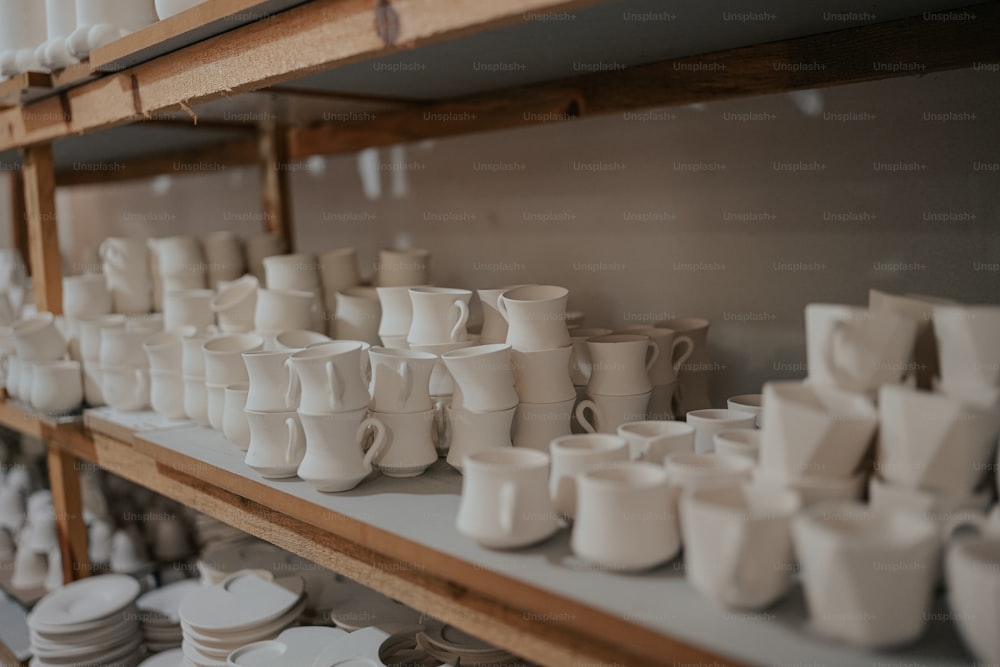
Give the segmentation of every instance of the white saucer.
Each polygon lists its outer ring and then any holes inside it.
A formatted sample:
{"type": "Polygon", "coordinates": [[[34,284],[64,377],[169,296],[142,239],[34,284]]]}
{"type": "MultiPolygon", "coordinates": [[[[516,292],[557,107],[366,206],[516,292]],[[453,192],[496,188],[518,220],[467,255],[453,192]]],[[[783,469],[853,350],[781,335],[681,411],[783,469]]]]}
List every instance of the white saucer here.
{"type": "Polygon", "coordinates": [[[182,649],[176,648],[152,656],[143,661],[138,667],[179,667],[184,657],[182,649]]]}
{"type": "Polygon", "coordinates": [[[325,604],[332,600],[332,605],[321,611],[329,612],[329,617],[337,627],[351,632],[373,625],[420,625],[423,616],[420,612],[395,601],[388,597],[350,580],[344,579],[338,582],[328,582],[323,596],[325,604]]]}
{"type": "Polygon", "coordinates": [[[297,584],[297,593],[276,582],[267,581],[253,572],[241,571],[231,575],[218,585],[201,587],[193,591],[182,600],[179,610],[179,615],[183,625],[190,627],[201,634],[212,635],[222,632],[236,632],[261,626],[281,617],[300,602],[304,586],[301,577],[286,577],[286,584],[297,584]]]}
{"type": "Polygon", "coordinates": [[[331,642],[347,636],[348,632],[335,628],[318,626],[287,629],[275,639],[249,644],[231,653],[228,658],[230,666],[249,667],[263,667],[267,666],[280,667],[287,665],[308,665],[320,655],[331,642]]]}
{"type": "Polygon", "coordinates": [[[168,623],[176,626],[180,622],[179,611],[180,605],[184,597],[202,586],[196,579],[186,579],[149,592],[139,597],[136,602],[136,606],[143,615],[143,624],[153,624],[168,623]],[[144,617],[150,615],[149,619],[144,617]]]}
{"type": "Polygon", "coordinates": [[[73,582],[49,594],[36,605],[28,618],[29,627],[35,626],[62,627],[67,629],[115,614],[134,602],[142,589],[137,581],[130,576],[113,574],[91,577],[73,582]]]}

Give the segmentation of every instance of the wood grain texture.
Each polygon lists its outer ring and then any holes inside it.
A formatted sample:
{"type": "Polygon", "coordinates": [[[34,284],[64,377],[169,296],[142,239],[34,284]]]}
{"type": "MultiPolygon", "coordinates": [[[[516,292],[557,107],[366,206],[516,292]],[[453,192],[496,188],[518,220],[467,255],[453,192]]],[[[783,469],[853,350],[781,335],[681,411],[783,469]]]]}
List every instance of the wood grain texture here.
{"type": "Polygon", "coordinates": [[[23,175],[21,171],[9,173],[8,181],[9,189],[11,239],[11,246],[19,251],[21,258],[27,265],[29,275],[31,271],[31,258],[27,222],[27,212],[25,207],[23,175]]]}
{"type": "Polygon", "coordinates": [[[83,509],[79,478],[79,468],[76,457],[58,446],[50,446],[47,454],[48,472],[59,539],[64,583],[87,577],[91,573],[87,546],[87,532],[83,517],[83,509]]]}
{"type": "Polygon", "coordinates": [[[287,142],[287,129],[272,120],[260,124],[259,135],[259,158],[261,173],[261,192],[265,231],[284,238],[286,247],[290,249],[294,248],[291,197],[289,181],[289,158],[287,142]]]}
{"type": "Polygon", "coordinates": [[[52,80],[50,74],[39,72],[25,72],[11,77],[4,81],[0,81],[0,108],[11,107],[22,104],[50,92],[52,87],[52,80]]]}
{"type": "Polygon", "coordinates": [[[55,178],[51,144],[39,144],[24,149],[23,174],[25,201],[35,303],[39,311],[49,311],[55,314],[62,314],[62,271],[55,203],[55,178]]]}

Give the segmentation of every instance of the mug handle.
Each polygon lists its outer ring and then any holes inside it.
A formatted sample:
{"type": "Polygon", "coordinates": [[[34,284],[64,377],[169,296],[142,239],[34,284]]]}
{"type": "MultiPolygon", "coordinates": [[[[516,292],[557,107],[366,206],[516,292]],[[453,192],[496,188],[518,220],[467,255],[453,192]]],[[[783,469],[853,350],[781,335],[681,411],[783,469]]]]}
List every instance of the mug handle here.
{"type": "Polygon", "coordinates": [[[369,417],[362,421],[358,428],[355,441],[361,443],[366,430],[370,427],[376,431],[375,439],[373,443],[366,452],[364,458],[364,463],[367,469],[371,470],[374,459],[379,456],[383,449],[386,441],[386,427],[382,421],[374,417],[369,417]]]}
{"type": "Polygon", "coordinates": [[[584,430],[589,433],[596,433],[597,429],[595,425],[586,420],[585,413],[587,409],[591,410],[594,416],[594,422],[599,423],[601,419],[599,409],[594,401],[590,399],[585,399],[576,406],[575,415],[579,423],[584,430]]]}
{"type": "Polygon", "coordinates": [[[504,320],[509,324],[509,318],[507,310],[507,306],[502,294],[497,298],[497,310],[504,320]]]}
{"type": "Polygon", "coordinates": [[[456,299],[451,306],[459,310],[459,316],[450,333],[450,338],[451,342],[459,342],[459,336],[465,329],[469,315],[468,305],[461,299],[456,299]]]}
{"type": "Polygon", "coordinates": [[[507,481],[501,487],[499,493],[499,521],[501,529],[505,534],[510,535],[514,529],[514,519],[516,515],[517,505],[517,487],[513,482],[507,481]]]}
{"type": "Polygon", "coordinates": [[[409,398],[412,391],[413,379],[413,374],[409,364],[405,361],[401,363],[400,374],[403,384],[403,386],[397,398],[397,409],[402,410],[409,398]]]}
{"type": "Polygon", "coordinates": [[[288,373],[288,386],[285,397],[285,407],[290,408],[298,403],[298,396],[300,389],[298,375],[292,366],[291,359],[286,359],[284,366],[288,373]]]}
{"type": "Polygon", "coordinates": [[[658,343],[650,338],[647,347],[647,355],[650,348],[652,351],[652,356],[651,354],[645,364],[645,368],[647,372],[650,370],[657,360],[660,354],[660,349],[658,343]]]}
{"type": "Polygon", "coordinates": [[[678,372],[680,368],[694,352],[694,344],[692,339],[687,336],[679,336],[674,339],[671,348],[671,354],[673,361],[673,369],[678,372]],[[678,356],[675,350],[682,344],[686,344],[686,349],[678,356]]]}
{"type": "Polygon", "coordinates": [[[451,432],[450,425],[444,403],[437,401],[435,405],[434,429],[435,441],[439,450],[444,450],[450,448],[451,440],[451,432]]]}
{"type": "Polygon", "coordinates": [[[298,456],[299,445],[298,430],[296,427],[295,419],[288,417],[285,421],[288,433],[287,444],[285,455],[285,460],[289,463],[295,460],[298,456]]]}
{"type": "Polygon", "coordinates": [[[963,529],[969,529],[978,536],[993,539],[1000,538],[1000,509],[995,508],[989,513],[982,513],[971,510],[960,511],[946,521],[942,534],[945,541],[950,541],[955,538],[958,532],[963,529]]]}
{"type": "Polygon", "coordinates": [[[575,475],[564,475],[557,481],[556,496],[561,498],[565,497],[569,499],[568,503],[572,512],[575,516],[576,510],[577,487],[575,475]]]}
{"type": "Polygon", "coordinates": [[[336,371],[333,361],[326,361],[325,368],[328,382],[330,389],[330,402],[331,410],[336,411],[338,407],[342,402],[344,390],[344,386],[339,376],[336,371]]]}

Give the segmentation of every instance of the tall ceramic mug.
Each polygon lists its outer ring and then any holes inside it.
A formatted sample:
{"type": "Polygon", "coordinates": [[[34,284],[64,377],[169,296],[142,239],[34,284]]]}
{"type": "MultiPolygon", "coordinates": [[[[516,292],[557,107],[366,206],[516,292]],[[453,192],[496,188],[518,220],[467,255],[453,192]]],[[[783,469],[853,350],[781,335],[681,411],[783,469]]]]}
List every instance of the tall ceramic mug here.
{"type": "Polygon", "coordinates": [[[303,412],[317,414],[356,410],[367,406],[369,402],[368,383],[361,374],[363,343],[356,341],[339,341],[322,344],[293,353],[287,361],[295,375],[292,381],[300,383],[301,395],[299,407],[303,412]]]}
{"type": "Polygon", "coordinates": [[[406,337],[409,331],[413,315],[412,304],[409,291],[411,287],[424,287],[421,285],[412,286],[380,287],[375,288],[381,305],[381,317],[378,330],[379,337],[396,336],[406,337]]]}
{"type": "Polygon", "coordinates": [[[18,356],[23,360],[36,362],[53,361],[60,359],[66,352],[67,344],[65,339],[57,326],[55,316],[49,312],[40,312],[34,316],[22,319],[14,323],[12,330],[18,356]]]}
{"type": "Polygon", "coordinates": [[[455,383],[455,396],[451,406],[477,412],[508,410],[516,406],[519,399],[514,387],[514,379],[510,345],[502,344],[476,346],[447,352],[441,356],[455,383]]]}
{"type": "Polygon", "coordinates": [[[508,323],[507,343],[514,349],[521,351],[533,351],[564,347],[572,344],[566,324],[566,308],[569,290],[563,287],[548,285],[525,285],[504,291],[498,301],[498,311],[508,323]]]}
{"type": "Polygon", "coordinates": [[[514,285],[496,289],[481,289],[477,292],[482,306],[483,316],[483,322],[479,341],[483,344],[505,343],[507,339],[508,325],[506,320],[499,310],[499,299],[503,292],[518,286],[514,285]]]}
{"type": "Polygon", "coordinates": [[[660,353],[649,367],[648,372],[650,380],[653,385],[664,385],[676,382],[678,371],[694,352],[694,343],[690,337],[678,334],[671,329],[645,325],[636,325],[623,328],[618,333],[647,335],[657,345],[660,353]]]}
{"type": "Polygon", "coordinates": [[[573,354],[571,360],[571,378],[574,386],[587,386],[592,373],[592,362],[587,344],[588,338],[610,335],[614,330],[603,328],[573,329],[571,338],[573,349],[573,354]]]}
{"type": "Polygon", "coordinates": [[[692,351],[687,360],[680,363],[677,368],[676,415],[680,418],[690,411],[709,408],[712,404],[709,395],[709,380],[713,367],[709,353],[708,341],[709,321],[701,318],[694,317],[671,318],[655,324],[656,328],[670,329],[676,334],[688,337],[693,343],[692,351]]]}
{"type": "Polygon", "coordinates": [[[430,377],[438,358],[435,354],[424,352],[372,347],[369,351],[372,366],[373,386],[371,408],[377,412],[390,412],[401,413],[420,412],[433,409],[434,405],[430,397],[430,377]]]}
{"type": "Polygon", "coordinates": [[[658,358],[660,351],[658,345],[647,336],[638,334],[618,334],[588,339],[587,344],[592,361],[592,373],[588,387],[588,392],[597,394],[626,396],[649,392],[652,388],[648,372],[658,358]]]}
{"type": "Polygon", "coordinates": [[[608,434],[585,434],[583,435],[568,435],[554,439],[550,444],[551,467],[550,480],[550,491],[556,511],[563,516],[571,518],[576,514],[576,476],[589,470],[612,463],[629,461],[628,445],[623,438],[608,434]]]}
{"type": "Polygon", "coordinates": [[[433,345],[467,341],[468,335],[466,329],[469,313],[469,304],[472,294],[470,290],[436,287],[418,287],[409,289],[413,313],[407,340],[410,345],[433,345]]]}
{"type": "Polygon", "coordinates": [[[65,315],[73,320],[93,317],[110,313],[112,309],[112,299],[104,276],[99,274],[87,274],[63,278],[63,306],[65,315]]]}
{"type": "Polygon", "coordinates": [[[297,409],[299,404],[299,385],[293,378],[293,374],[287,363],[291,351],[271,351],[260,350],[242,353],[249,377],[249,386],[245,409],[257,411],[277,411],[297,409]]]}

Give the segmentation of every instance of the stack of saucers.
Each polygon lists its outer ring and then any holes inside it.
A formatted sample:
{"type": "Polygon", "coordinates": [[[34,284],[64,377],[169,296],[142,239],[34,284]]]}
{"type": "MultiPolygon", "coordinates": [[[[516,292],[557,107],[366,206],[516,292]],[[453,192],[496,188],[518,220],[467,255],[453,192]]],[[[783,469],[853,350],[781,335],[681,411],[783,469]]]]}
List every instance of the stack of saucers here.
{"type": "Polygon", "coordinates": [[[141,596],[136,603],[139,613],[143,636],[146,646],[150,651],[158,652],[180,647],[183,639],[180,623],[179,610],[181,602],[187,595],[201,587],[197,580],[186,579],[149,592],[141,596]]]}
{"type": "Polygon", "coordinates": [[[142,636],[138,629],[137,616],[134,604],[140,592],[140,584],[130,576],[113,574],[92,577],[69,584],[43,598],[36,606],[28,618],[33,656],[32,667],[47,667],[55,665],[132,667],[137,663],[142,636]]]}
{"type": "Polygon", "coordinates": [[[417,645],[434,658],[450,665],[499,665],[511,662],[516,659],[514,655],[503,649],[493,646],[465,633],[450,625],[434,621],[425,624],[425,630],[417,634],[417,645]]]}
{"type": "Polygon", "coordinates": [[[182,649],[186,660],[197,667],[227,667],[227,656],[233,651],[251,643],[274,638],[287,628],[297,622],[306,605],[303,580],[296,576],[275,579],[268,573],[244,569],[228,577],[219,584],[201,587],[185,596],[180,605],[179,613],[183,635],[182,649]]]}

